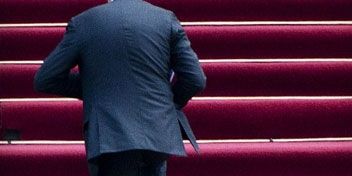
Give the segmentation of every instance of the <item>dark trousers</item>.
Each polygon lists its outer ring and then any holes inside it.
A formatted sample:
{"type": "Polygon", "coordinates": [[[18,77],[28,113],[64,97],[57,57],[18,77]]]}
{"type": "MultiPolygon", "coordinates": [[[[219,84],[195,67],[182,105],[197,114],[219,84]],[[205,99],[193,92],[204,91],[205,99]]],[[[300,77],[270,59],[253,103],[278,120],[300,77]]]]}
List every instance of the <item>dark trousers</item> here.
{"type": "Polygon", "coordinates": [[[88,160],[88,165],[89,171],[91,176],[166,176],[167,160],[170,156],[169,154],[156,152],[147,150],[128,150],[128,151],[112,153],[105,153],[93,160],[88,160]]]}

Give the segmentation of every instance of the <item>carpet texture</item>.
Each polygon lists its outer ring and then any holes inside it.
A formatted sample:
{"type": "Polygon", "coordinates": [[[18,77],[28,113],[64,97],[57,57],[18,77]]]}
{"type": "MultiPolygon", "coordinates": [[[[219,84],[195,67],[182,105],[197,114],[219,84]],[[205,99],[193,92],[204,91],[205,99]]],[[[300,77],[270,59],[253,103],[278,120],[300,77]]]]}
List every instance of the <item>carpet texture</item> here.
{"type": "MultiPolygon", "coordinates": [[[[323,176],[350,176],[352,172],[352,168],[350,164],[352,161],[352,142],[287,142],[283,143],[216,143],[200,144],[201,155],[196,155],[189,144],[185,144],[189,158],[183,157],[171,158],[168,164],[168,176],[212,176],[216,175],[227,176],[241,175],[250,176],[323,176]]],[[[0,147],[0,170],[3,175],[12,176],[87,176],[87,169],[85,157],[84,145],[6,145],[0,147]]]]}
{"type": "MultiPolygon", "coordinates": [[[[252,26],[189,26],[185,27],[186,32],[191,42],[192,47],[201,59],[259,58],[352,58],[352,25],[254,25],[252,26]]],[[[0,60],[43,60],[58,43],[61,39],[65,30],[65,27],[10,27],[8,28],[0,28],[0,41],[1,45],[0,52],[0,60]]]]}
{"type": "MultiPolygon", "coordinates": [[[[183,21],[268,21],[279,20],[283,21],[290,20],[295,20],[299,21],[308,20],[350,20],[352,17],[352,2],[349,0],[287,0],[284,1],[280,0],[146,0],[146,1],[158,6],[174,11],[177,16],[183,21]]],[[[3,7],[0,13],[0,23],[24,23],[47,22],[67,22],[71,16],[78,14],[84,10],[92,7],[107,2],[103,0],[67,0],[63,1],[53,0],[14,0],[0,1],[0,2],[0,7],[3,7]]]]}
{"type": "MultiPolygon", "coordinates": [[[[185,109],[185,111],[197,139],[253,139],[286,138],[340,137],[348,137],[352,136],[352,131],[351,127],[352,119],[352,99],[334,99],[330,100],[322,99],[313,100],[305,99],[300,99],[296,100],[292,99],[274,99],[270,100],[266,99],[254,99],[250,100],[194,100],[190,102],[185,109]]],[[[82,101],[22,101],[17,102],[0,102],[2,124],[0,130],[0,140],[4,140],[9,130],[17,130],[20,134],[20,140],[83,140],[82,125],[83,114],[82,109],[82,101]]]]}
{"type": "MultiPolygon", "coordinates": [[[[334,96],[341,95],[345,96],[352,95],[352,78],[348,75],[352,75],[352,62],[298,62],[284,63],[280,62],[258,63],[235,63],[203,63],[201,64],[207,77],[207,88],[197,96],[328,96],[326,95],[334,96]]],[[[36,71],[39,69],[40,65],[4,64],[0,66],[0,98],[53,97],[53,95],[44,94],[35,92],[33,88],[33,79],[36,71]]]]}

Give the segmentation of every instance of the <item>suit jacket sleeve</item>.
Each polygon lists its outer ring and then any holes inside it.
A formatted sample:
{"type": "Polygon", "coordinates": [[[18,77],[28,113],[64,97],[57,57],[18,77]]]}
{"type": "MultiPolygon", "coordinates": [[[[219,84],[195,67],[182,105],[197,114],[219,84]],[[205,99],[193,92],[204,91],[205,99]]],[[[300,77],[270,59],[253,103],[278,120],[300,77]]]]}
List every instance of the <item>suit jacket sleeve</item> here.
{"type": "Polygon", "coordinates": [[[199,63],[199,60],[196,54],[191,47],[191,44],[183,28],[174,13],[172,13],[171,48],[171,66],[175,73],[176,78],[176,82],[172,85],[172,90],[174,94],[174,101],[176,108],[180,109],[183,108],[192,97],[204,89],[206,84],[206,77],[199,63]]]}
{"type": "Polygon", "coordinates": [[[56,47],[47,57],[42,65],[36,73],[34,77],[34,91],[41,92],[59,95],[62,96],[82,99],[82,91],[80,75],[79,73],[74,73],[70,72],[72,68],[77,65],[80,57],[79,53],[81,44],[79,43],[83,42],[78,40],[78,33],[75,24],[74,18],[70,18],[72,19],[68,22],[64,36],[56,47]]]}

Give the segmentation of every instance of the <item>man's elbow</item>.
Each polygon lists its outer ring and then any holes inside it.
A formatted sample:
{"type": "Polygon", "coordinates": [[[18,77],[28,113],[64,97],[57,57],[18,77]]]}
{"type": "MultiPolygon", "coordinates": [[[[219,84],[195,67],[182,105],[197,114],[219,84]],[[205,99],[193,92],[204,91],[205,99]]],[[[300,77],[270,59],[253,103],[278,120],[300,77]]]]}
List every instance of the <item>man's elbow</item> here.
{"type": "Polygon", "coordinates": [[[204,76],[200,76],[199,79],[198,77],[195,85],[195,89],[198,91],[203,91],[206,87],[206,79],[207,81],[206,76],[202,75],[204,76]]]}
{"type": "Polygon", "coordinates": [[[48,85],[44,79],[42,79],[37,73],[34,77],[33,86],[34,91],[39,92],[47,92],[48,86],[48,85]]]}
{"type": "Polygon", "coordinates": [[[35,78],[33,82],[33,87],[34,91],[38,92],[42,92],[45,91],[45,87],[43,83],[42,84],[41,80],[35,78]]]}

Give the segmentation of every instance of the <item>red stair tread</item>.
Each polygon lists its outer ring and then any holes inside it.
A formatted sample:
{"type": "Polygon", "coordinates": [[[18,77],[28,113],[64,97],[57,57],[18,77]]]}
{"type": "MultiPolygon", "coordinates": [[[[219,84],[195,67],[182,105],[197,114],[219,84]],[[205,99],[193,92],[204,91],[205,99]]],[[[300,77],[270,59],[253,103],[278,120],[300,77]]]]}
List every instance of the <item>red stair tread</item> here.
{"type": "MultiPolygon", "coordinates": [[[[305,99],[272,99],[270,100],[256,99],[250,100],[193,100],[186,106],[185,111],[197,139],[258,139],[281,138],[345,137],[352,137],[352,132],[350,125],[352,121],[352,99],[317,99],[313,100],[305,99]]],[[[20,131],[22,140],[83,140],[82,125],[83,114],[82,109],[82,101],[21,101],[17,102],[0,102],[2,127],[3,137],[5,129],[15,129],[20,131]]]]}
{"type": "MultiPolygon", "coordinates": [[[[352,62],[293,62],[259,63],[203,63],[201,64],[207,77],[207,88],[198,96],[338,96],[345,96],[352,95],[352,78],[348,75],[352,75],[352,62]]],[[[33,79],[36,71],[41,65],[0,64],[0,98],[52,97],[54,96],[35,92],[33,88],[33,79]]]]}
{"type": "MultiPolygon", "coordinates": [[[[255,176],[269,175],[273,176],[286,175],[291,176],[298,175],[303,176],[307,175],[312,176],[349,176],[352,172],[352,142],[301,142],[267,143],[216,143],[200,144],[201,155],[196,155],[189,144],[185,144],[189,157],[172,157],[168,163],[168,175],[173,176],[212,176],[216,175],[229,176],[237,175],[242,176],[250,175],[255,176]]],[[[49,175],[54,176],[87,176],[87,164],[85,160],[85,151],[83,143],[75,145],[0,145],[0,169],[2,174],[8,176],[20,176],[28,175],[45,176],[49,175]]]]}
{"type": "MultiPolygon", "coordinates": [[[[219,0],[215,1],[209,0],[146,0],[146,1],[158,6],[174,11],[181,21],[187,21],[268,21],[279,20],[283,21],[292,20],[302,21],[311,20],[352,20],[352,2],[348,0],[299,0],[301,1],[293,0],[280,1],[274,0],[219,0]]],[[[0,23],[10,23],[67,22],[69,18],[87,9],[100,4],[106,3],[106,0],[67,0],[63,1],[51,0],[43,0],[39,1],[33,0],[12,0],[10,1],[1,1],[0,6],[3,7],[0,13],[0,23]]]]}
{"type": "MultiPolygon", "coordinates": [[[[268,58],[272,59],[279,58],[352,58],[352,52],[351,47],[352,43],[352,25],[256,25],[252,26],[187,26],[185,29],[193,47],[200,59],[204,59],[255,58],[268,58]]],[[[65,29],[64,27],[10,27],[8,28],[0,28],[0,41],[3,45],[0,49],[0,60],[43,60],[51,52],[61,39],[65,29]]]]}
{"type": "Polygon", "coordinates": [[[62,22],[66,22],[72,17],[82,12],[87,9],[107,2],[107,0],[63,0],[65,1],[57,0],[13,0],[7,1],[3,0],[5,1],[0,1],[0,7],[2,7],[0,13],[0,23],[45,23],[62,22]]]}

